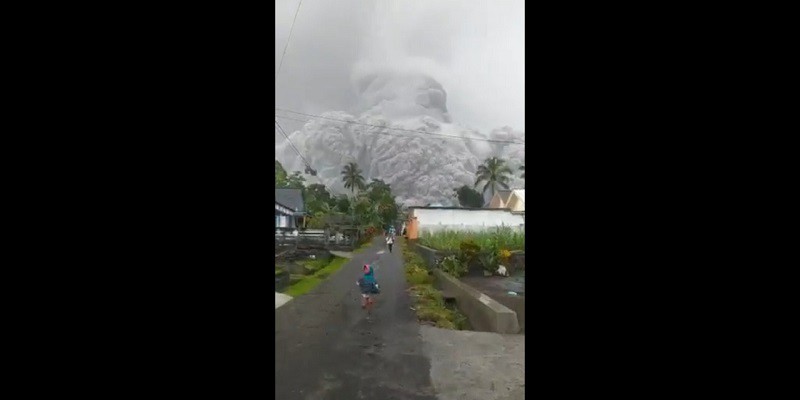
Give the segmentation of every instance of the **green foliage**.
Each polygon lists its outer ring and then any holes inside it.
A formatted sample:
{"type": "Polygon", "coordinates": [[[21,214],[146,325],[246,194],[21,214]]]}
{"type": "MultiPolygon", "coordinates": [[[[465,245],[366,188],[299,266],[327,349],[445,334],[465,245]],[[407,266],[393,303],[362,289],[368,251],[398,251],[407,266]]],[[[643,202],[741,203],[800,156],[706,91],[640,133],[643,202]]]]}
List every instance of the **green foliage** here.
{"type": "Polygon", "coordinates": [[[359,195],[350,197],[345,195],[335,196],[329,192],[325,186],[320,184],[311,184],[307,186],[304,176],[298,171],[289,174],[276,159],[275,166],[276,188],[295,188],[302,189],[304,201],[310,218],[305,222],[309,228],[324,228],[329,216],[340,215],[346,215],[351,217],[354,224],[366,228],[381,229],[386,226],[395,223],[400,217],[400,207],[396,202],[390,186],[380,179],[374,179],[366,186],[361,171],[356,163],[348,163],[341,171],[346,188],[354,194],[357,190],[359,195]]]}
{"type": "Polygon", "coordinates": [[[286,294],[293,297],[296,297],[309,292],[326,278],[340,269],[348,260],[348,259],[340,257],[333,257],[327,265],[311,275],[303,277],[288,287],[284,292],[286,294]]]}
{"type": "Polygon", "coordinates": [[[330,213],[332,207],[335,206],[335,199],[323,184],[311,184],[304,188],[303,193],[307,211],[313,215],[320,213],[330,213]]]}
{"type": "Polygon", "coordinates": [[[499,262],[498,253],[491,248],[490,248],[485,251],[479,254],[478,259],[480,263],[484,270],[488,272],[493,273],[498,270],[499,262]]]}
{"type": "Polygon", "coordinates": [[[369,197],[374,201],[380,201],[381,197],[387,194],[391,195],[391,189],[390,185],[385,183],[382,179],[372,179],[372,181],[365,187],[369,193],[369,197]]]}
{"type": "Polygon", "coordinates": [[[479,208],[483,207],[484,202],[482,194],[470,187],[466,185],[456,189],[453,189],[458,199],[460,205],[463,207],[479,208]]]}
{"type": "Polygon", "coordinates": [[[419,241],[420,244],[434,249],[446,251],[462,251],[461,244],[464,242],[472,243],[482,250],[487,249],[491,246],[495,246],[499,248],[511,250],[524,250],[525,246],[525,236],[524,231],[515,231],[509,228],[500,227],[493,230],[489,230],[477,232],[445,231],[441,231],[433,233],[425,232],[420,236],[419,241]]]}
{"type": "Polygon", "coordinates": [[[407,265],[405,272],[406,278],[409,284],[413,286],[417,285],[432,284],[433,282],[433,277],[428,270],[416,264],[412,265],[407,265]]]}
{"type": "Polygon", "coordinates": [[[470,265],[477,260],[478,255],[482,248],[471,239],[463,240],[459,245],[459,255],[465,264],[470,265]]]}
{"type": "Polygon", "coordinates": [[[287,183],[288,174],[287,173],[279,161],[275,160],[275,182],[276,188],[284,188],[287,183]]]}
{"type": "Polygon", "coordinates": [[[350,211],[350,205],[351,201],[348,197],[344,195],[339,195],[335,200],[335,210],[342,213],[349,213],[350,211]]]}
{"type": "Polygon", "coordinates": [[[512,171],[506,164],[505,160],[495,157],[490,157],[485,160],[483,164],[478,167],[476,174],[476,181],[474,186],[476,187],[482,182],[486,182],[481,192],[484,193],[490,188],[492,197],[496,192],[498,187],[508,189],[508,183],[510,182],[512,171]]]}
{"type": "Polygon", "coordinates": [[[303,177],[299,171],[295,171],[290,174],[287,179],[286,188],[297,189],[304,189],[305,178],[303,177]]]}
{"type": "Polygon", "coordinates": [[[450,329],[465,329],[467,318],[457,310],[447,309],[441,292],[434,287],[435,279],[428,271],[422,258],[418,254],[408,247],[405,239],[400,239],[402,242],[403,256],[405,260],[405,275],[410,286],[409,291],[415,306],[418,320],[431,323],[439,328],[450,329]]]}
{"type": "Polygon", "coordinates": [[[304,189],[304,185],[305,179],[299,171],[294,171],[291,175],[286,171],[280,163],[279,161],[275,160],[275,188],[287,188],[304,189]]]}
{"type": "Polygon", "coordinates": [[[459,278],[465,275],[468,271],[468,264],[458,257],[454,255],[450,255],[443,258],[440,262],[439,267],[445,272],[454,277],[459,278]]]}
{"type": "Polygon", "coordinates": [[[302,265],[306,266],[312,273],[316,272],[320,270],[329,264],[330,260],[322,259],[309,259],[307,260],[303,260],[299,262],[302,265]]]}
{"type": "Polygon", "coordinates": [[[346,189],[350,189],[353,193],[357,190],[364,190],[365,186],[365,182],[361,171],[356,163],[352,162],[346,165],[341,172],[343,182],[346,189]]]}
{"type": "Polygon", "coordinates": [[[371,246],[371,242],[369,241],[365,241],[365,242],[361,244],[359,248],[355,249],[353,253],[355,254],[363,252],[371,246]]]}

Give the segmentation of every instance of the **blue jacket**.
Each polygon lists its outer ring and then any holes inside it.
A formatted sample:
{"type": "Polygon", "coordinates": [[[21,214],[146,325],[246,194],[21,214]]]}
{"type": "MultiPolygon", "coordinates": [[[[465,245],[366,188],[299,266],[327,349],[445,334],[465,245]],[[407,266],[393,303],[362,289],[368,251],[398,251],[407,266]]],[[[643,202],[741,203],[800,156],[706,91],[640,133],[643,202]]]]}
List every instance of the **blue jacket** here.
{"type": "Polygon", "coordinates": [[[370,271],[363,276],[358,282],[360,287],[362,291],[372,290],[373,286],[377,284],[377,281],[374,276],[374,269],[370,268],[370,271]]]}

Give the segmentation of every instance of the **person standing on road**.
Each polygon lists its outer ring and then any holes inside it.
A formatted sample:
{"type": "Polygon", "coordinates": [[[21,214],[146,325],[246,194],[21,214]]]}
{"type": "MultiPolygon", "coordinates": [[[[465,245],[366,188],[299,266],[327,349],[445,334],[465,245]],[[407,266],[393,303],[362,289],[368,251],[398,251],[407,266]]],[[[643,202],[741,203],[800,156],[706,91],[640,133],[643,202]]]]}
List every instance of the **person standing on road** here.
{"type": "Polygon", "coordinates": [[[392,253],[392,249],[394,241],[394,237],[393,236],[389,236],[386,238],[386,242],[388,246],[389,252],[392,253]]]}

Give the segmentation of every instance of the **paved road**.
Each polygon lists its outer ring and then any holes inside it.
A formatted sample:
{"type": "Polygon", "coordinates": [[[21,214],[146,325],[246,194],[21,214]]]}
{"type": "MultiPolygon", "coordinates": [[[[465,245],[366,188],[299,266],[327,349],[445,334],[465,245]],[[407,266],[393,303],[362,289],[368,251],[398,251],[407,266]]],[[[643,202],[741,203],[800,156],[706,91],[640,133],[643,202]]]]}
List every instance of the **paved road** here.
{"type": "Polygon", "coordinates": [[[401,244],[395,244],[393,253],[388,253],[384,240],[378,237],[366,251],[357,254],[337,272],[309,293],[295,299],[275,310],[276,326],[276,398],[283,400],[315,400],[319,399],[342,400],[370,399],[379,400],[436,400],[430,380],[430,363],[424,354],[419,325],[412,310],[402,269],[401,244]],[[360,306],[360,293],[355,282],[360,277],[363,264],[378,260],[375,274],[380,284],[382,293],[378,297],[370,321],[360,306]]]}

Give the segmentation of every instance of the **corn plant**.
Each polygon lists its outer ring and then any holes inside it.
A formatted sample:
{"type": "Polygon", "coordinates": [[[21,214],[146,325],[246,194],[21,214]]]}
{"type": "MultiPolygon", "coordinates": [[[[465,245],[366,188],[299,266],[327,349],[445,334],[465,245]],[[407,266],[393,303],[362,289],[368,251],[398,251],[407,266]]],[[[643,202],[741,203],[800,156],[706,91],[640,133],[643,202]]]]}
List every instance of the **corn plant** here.
{"type": "Polygon", "coordinates": [[[502,250],[524,250],[525,246],[525,237],[524,232],[515,231],[509,228],[501,227],[491,230],[476,232],[452,231],[424,232],[419,239],[420,244],[434,249],[446,251],[460,251],[462,242],[469,242],[473,243],[482,249],[496,248],[502,250]]]}

